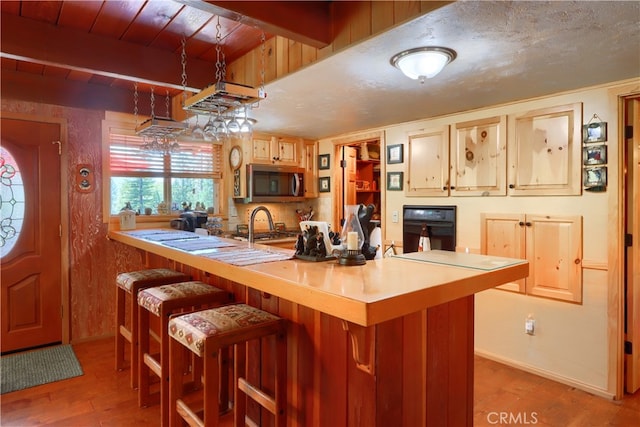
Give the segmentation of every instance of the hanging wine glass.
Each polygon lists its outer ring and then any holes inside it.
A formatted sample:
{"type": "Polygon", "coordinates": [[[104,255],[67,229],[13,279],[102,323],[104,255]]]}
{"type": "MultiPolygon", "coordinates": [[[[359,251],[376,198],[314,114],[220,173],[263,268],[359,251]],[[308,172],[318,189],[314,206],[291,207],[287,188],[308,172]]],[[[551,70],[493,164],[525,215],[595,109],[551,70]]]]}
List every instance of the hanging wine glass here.
{"type": "Polygon", "coordinates": [[[240,127],[241,127],[240,123],[237,118],[235,111],[234,111],[231,116],[230,116],[227,124],[227,128],[230,134],[233,135],[238,135],[240,132],[240,127]]]}
{"type": "Polygon", "coordinates": [[[228,130],[226,122],[220,111],[218,107],[218,113],[213,122],[213,134],[215,135],[215,139],[220,142],[225,142],[228,138],[228,130]]]}
{"type": "Polygon", "coordinates": [[[191,136],[193,139],[200,140],[204,140],[205,138],[204,132],[203,128],[199,125],[199,115],[196,115],[196,123],[191,132],[191,136]]]}
{"type": "Polygon", "coordinates": [[[210,115],[208,120],[204,127],[203,128],[204,136],[207,141],[212,141],[216,139],[215,129],[214,124],[214,119],[213,115],[210,115]]]}
{"type": "Polygon", "coordinates": [[[244,117],[241,123],[240,127],[240,131],[241,137],[245,140],[251,140],[253,131],[253,124],[254,120],[247,117],[247,110],[248,108],[245,104],[244,111],[244,117]]]}

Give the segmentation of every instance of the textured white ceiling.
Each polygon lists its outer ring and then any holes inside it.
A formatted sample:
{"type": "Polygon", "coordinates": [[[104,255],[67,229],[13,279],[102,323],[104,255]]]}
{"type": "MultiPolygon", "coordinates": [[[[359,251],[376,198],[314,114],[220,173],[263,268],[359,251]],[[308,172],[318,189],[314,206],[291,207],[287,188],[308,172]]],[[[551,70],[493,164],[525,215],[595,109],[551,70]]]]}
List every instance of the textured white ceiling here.
{"type": "Polygon", "coordinates": [[[315,139],[386,125],[464,111],[640,76],[640,1],[551,1],[458,1],[329,57],[266,86],[267,98],[250,114],[259,121],[255,130],[300,136],[315,139]],[[391,57],[402,50],[425,45],[445,46],[454,49],[459,56],[438,75],[422,84],[408,78],[388,63],[391,57]]]}

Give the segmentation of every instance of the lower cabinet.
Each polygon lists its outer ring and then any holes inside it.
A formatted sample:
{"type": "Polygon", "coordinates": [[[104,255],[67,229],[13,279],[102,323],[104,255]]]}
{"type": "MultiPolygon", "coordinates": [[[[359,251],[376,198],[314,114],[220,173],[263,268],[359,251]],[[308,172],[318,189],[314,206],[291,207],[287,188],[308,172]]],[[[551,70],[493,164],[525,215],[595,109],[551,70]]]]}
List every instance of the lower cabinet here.
{"type": "Polygon", "coordinates": [[[577,303],[582,303],[582,216],[568,216],[529,214],[502,214],[482,213],[481,218],[481,250],[483,254],[523,259],[528,259],[530,268],[529,276],[517,282],[505,284],[498,287],[500,289],[577,303]]]}

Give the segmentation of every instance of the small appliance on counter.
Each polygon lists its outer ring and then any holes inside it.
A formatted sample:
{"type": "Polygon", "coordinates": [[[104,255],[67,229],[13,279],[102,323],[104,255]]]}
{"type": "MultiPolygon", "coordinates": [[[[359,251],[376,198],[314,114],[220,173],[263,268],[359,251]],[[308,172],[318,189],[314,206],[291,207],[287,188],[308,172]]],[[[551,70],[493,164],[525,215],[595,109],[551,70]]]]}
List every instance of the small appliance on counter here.
{"type": "Polygon", "coordinates": [[[207,223],[207,213],[199,211],[186,211],[181,213],[179,218],[171,220],[170,224],[171,228],[181,230],[194,232],[196,228],[200,228],[207,223]]]}

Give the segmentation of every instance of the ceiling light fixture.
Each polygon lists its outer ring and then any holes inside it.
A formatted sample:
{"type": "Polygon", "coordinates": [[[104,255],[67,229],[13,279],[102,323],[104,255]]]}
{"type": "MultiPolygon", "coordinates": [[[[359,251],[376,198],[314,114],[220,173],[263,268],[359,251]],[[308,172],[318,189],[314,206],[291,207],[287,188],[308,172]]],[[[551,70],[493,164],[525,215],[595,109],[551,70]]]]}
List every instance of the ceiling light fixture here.
{"type": "Polygon", "coordinates": [[[390,63],[395,67],[399,69],[408,77],[415,80],[420,80],[420,83],[424,83],[425,79],[433,77],[440,73],[445,66],[456,58],[456,52],[452,49],[441,47],[419,47],[406,50],[395,55],[391,58],[390,63]]]}

